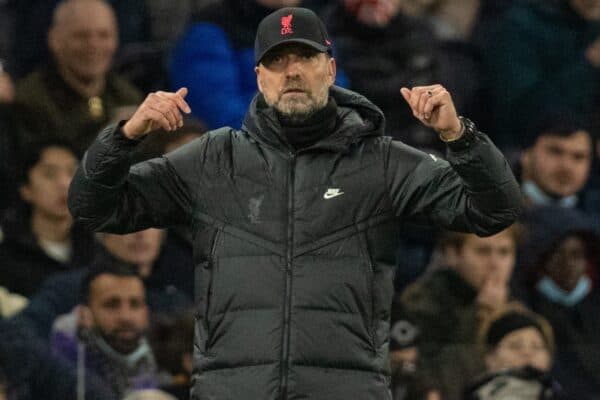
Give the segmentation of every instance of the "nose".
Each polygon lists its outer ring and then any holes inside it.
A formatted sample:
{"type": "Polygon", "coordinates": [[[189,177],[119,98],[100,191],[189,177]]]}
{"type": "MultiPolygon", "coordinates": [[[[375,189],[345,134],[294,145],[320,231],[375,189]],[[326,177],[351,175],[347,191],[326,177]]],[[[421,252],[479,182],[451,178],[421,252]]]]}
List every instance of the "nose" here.
{"type": "Polygon", "coordinates": [[[67,190],[71,182],[73,176],[69,173],[61,173],[58,179],[58,182],[61,188],[66,188],[67,190]]]}
{"type": "Polygon", "coordinates": [[[298,76],[300,73],[300,61],[299,57],[293,54],[291,54],[287,56],[286,65],[285,71],[287,76],[298,76]]]}
{"type": "Polygon", "coordinates": [[[133,318],[133,310],[129,305],[125,305],[121,307],[120,307],[118,311],[118,320],[121,322],[131,322],[133,318]]]}

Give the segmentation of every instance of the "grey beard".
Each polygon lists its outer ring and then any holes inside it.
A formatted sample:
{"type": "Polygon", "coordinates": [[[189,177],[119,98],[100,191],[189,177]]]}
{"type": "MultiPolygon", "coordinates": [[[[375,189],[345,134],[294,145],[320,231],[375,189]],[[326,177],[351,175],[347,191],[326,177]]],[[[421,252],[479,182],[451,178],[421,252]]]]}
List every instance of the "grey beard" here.
{"type": "Polygon", "coordinates": [[[304,122],[310,118],[313,114],[322,109],[327,105],[327,98],[325,98],[323,102],[319,103],[313,102],[309,108],[305,111],[301,111],[295,110],[287,111],[280,108],[277,103],[272,105],[275,110],[281,119],[285,120],[291,124],[300,124],[304,122]]]}
{"type": "Polygon", "coordinates": [[[304,112],[292,111],[291,113],[287,113],[281,110],[276,107],[274,107],[280,119],[294,125],[301,124],[307,120],[316,112],[321,108],[315,107],[311,107],[308,111],[304,112]]]}

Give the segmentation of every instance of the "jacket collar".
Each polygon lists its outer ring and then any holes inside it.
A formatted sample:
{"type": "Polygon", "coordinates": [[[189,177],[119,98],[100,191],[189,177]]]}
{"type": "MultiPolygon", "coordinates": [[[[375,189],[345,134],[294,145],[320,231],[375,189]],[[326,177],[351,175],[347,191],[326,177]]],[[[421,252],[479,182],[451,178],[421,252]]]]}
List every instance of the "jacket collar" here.
{"type": "MultiPolygon", "coordinates": [[[[337,117],[338,121],[332,134],[319,141],[315,144],[301,151],[313,150],[317,149],[343,153],[349,152],[352,145],[369,136],[382,136],[384,131],[385,119],[381,110],[363,96],[356,93],[333,85],[328,93],[335,99],[337,106],[337,117]]],[[[258,93],[253,99],[241,129],[258,142],[281,151],[293,152],[294,151],[282,132],[276,113],[272,107],[267,106],[261,93],[258,93]]]]}

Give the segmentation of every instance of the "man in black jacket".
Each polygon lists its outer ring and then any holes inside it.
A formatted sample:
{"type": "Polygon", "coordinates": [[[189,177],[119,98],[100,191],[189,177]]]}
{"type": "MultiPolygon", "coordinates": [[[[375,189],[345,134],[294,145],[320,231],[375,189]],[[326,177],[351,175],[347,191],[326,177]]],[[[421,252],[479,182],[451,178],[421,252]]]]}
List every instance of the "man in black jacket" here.
{"type": "Polygon", "coordinates": [[[184,99],[188,89],[150,94],[131,119],[103,131],[88,151],[70,189],[69,205],[75,217],[97,231],[129,232],[152,226],[187,224],[193,231],[196,267],[199,280],[192,399],[201,400],[382,399],[390,399],[388,342],[395,242],[399,220],[416,219],[451,229],[490,235],[513,223],[520,209],[519,188],[503,156],[483,133],[477,132],[473,123],[458,117],[449,94],[440,84],[401,90],[418,120],[435,129],[448,144],[448,162],[382,136],[385,121],[380,110],[361,95],[333,86],[336,63],[330,56],[330,42],[320,20],[310,10],[284,7],[265,18],[258,28],[255,51],[257,81],[260,91],[252,103],[242,129],[220,128],[164,157],[131,166],[129,155],[144,135],[159,127],[173,131],[182,124],[181,113],[190,111],[184,99]]]}

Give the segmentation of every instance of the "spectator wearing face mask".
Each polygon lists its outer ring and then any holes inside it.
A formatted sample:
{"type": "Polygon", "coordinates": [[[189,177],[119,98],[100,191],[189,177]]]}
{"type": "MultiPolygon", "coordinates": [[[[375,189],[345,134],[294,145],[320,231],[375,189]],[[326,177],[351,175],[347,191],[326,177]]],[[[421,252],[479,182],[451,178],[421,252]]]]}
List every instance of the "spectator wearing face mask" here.
{"type": "Polygon", "coordinates": [[[597,333],[600,329],[600,318],[597,311],[600,307],[600,294],[596,285],[600,263],[600,240],[597,233],[589,226],[589,219],[574,210],[553,207],[534,210],[525,215],[526,227],[528,233],[527,240],[522,250],[522,269],[528,272],[529,278],[522,289],[529,304],[534,311],[547,318],[555,332],[557,348],[555,372],[558,380],[564,386],[566,394],[578,399],[594,399],[600,397],[600,349],[597,338],[597,333]]]}

